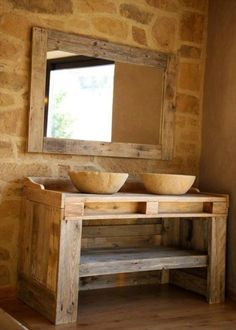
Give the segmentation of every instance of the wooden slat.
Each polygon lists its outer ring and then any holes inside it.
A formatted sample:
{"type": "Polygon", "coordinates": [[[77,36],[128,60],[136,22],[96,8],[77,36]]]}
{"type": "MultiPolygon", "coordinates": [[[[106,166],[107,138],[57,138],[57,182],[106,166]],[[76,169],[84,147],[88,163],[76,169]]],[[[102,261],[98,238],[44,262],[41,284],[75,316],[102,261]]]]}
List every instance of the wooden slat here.
{"type": "Polygon", "coordinates": [[[135,144],[131,143],[104,142],[102,142],[77,140],[69,139],[43,137],[43,152],[48,153],[76,154],[83,155],[105,156],[114,157],[131,158],[154,159],[161,159],[161,151],[162,149],[160,145],[135,144]]]}
{"type": "Polygon", "coordinates": [[[63,199],[64,197],[62,193],[56,191],[44,190],[40,190],[28,188],[25,188],[24,190],[24,194],[27,199],[33,201],[44,204],[50,206],[54,206],[60,208],[64,207],[64,203],[63,199]]]}
{"type": "Polygon", "coordinates": [[[217,219],[215,218],[209,219],[208,230],[208,247],[209,261],[207,283],[207,298],[209,303],[220,303],[224,302],[225,296],[225,262],[226,254],[225,256],[226,238],[226,217],[222,217],[217,219]]]}
{"type": "Polygon", "coordinates": [[[21,274],[18,278],[18,297],[27,304],[38,311],[43,315],[53,322],[55,321],[55,315],[56,305],[55,301],[56,299],[55,294],[38,283],[26,277],[21,274]]]}
{"type": "Polygon", "coordinates": [[[69,323],[72,322],[76,322],[77,318],[78,297],[79,283],[79,275],[80,253],[81,244],[82,222],[81,220],[71,221],[63,220],[61,221],[60,236],[59,261],[58,273],[57,292],[56,321],[54,322],[57,324],[69,323]]]}
{"type": "Polygon", "coordinates": [[[161,243],[162,236],[160,235],[144,235],[142,236],[129,236],[131,237],[126,236],[106,237],[82,238],[82,248],[119,248],[142,247],[159,246],[161,243]]]}
{"type": "Polygon", "coordinates": [[[33,215],[33,203],[23,198],[22,202],[21,215],[21,221],[19,239],[19,246],[20,252],[19,256],[18,271],[19,273],[23,273],[28,276],[30,276],[31,264],[31,245],[32,237],[33,215]]]}
{"type": "Polygon", "coordinates": [[[84,277],[80,278],[80,291],[87,290],[91,290],[105,288],[120,287],[131,286],[135,286],[149,284],[157,284],[161,283],[161,271],[146,271],[148,272],[131,273],[127,273],[107,275],[100,276],[84,277]]]}
{"type": "Polygon", "coordinates": [[[193,274],[188,273],[183,270],[171,270],[170,273],[170,283],[191,291],[195,292],[202,295],[206,296],[207,283],[206,279],[200,277],[193,274]]]}
{"type": "MultiPolygon", "coordinates": [[[[146,219],[153,218],[200,218],[198,219],[205,218],[214,217],[216,218],[221,216],[223,216],[218,214],[204,213],[160,213],[157,215],[153,214],[147,215],[135,213],[133,214],[107,214],[105,213],[103,214],[84,215],[83,218],[85,220],[93,220],[104,219],[102,220],[109,219],[126,219],[131,218],[129,219],[140,218],[148,218],[146,219]]],[[[75,219],[75,220],[79,218],[80,217],[75,217],[73,218],[68,218],[71,220],[75,219]]]]}
{"type": "Polygon", "coordinates": [[[178,64],[177,58],[175,55],[171,55],[168,59],[167,69],[165,73],[165,79],[163,103],[162,117],[161,134],[162,156],[162,160],[171,160],[173,157],[174,140],[175,124],[176,99],[177,74],[178,70],[177,68],[178,64]]]}
{"type": "Polygon", "coordinates": [[[165,69],[167,65],[168,54],[161,52],[138,48],[136,47],[131,47],[102,40],[94,39],[89,37],[61,32],[53,30],[48,30],[49,41],[48,42],[48,50],[60,50],[73,53],[87,56],[98,57],[110,60],[129,63],[146,65],[158,67],[161,69],[165,69]]]}
{"type": "Polygon", "coordinates": [[[196,194],[174,195],[157,195],[146,193],[135,193],[120,192],[113,194],[109,195],[97,194],[88,194],[76,193],[78,194],[65,193],[65,203],[71,203],[80,201],[86,203],[93,203],[97,202],[101,203],[112,202],[166,202],[170,203],[174,202],[183,203],[181,202],[188,203],[215,202],[226,202],[227,198],[222,195],[216,195],[212,194],[210,195],[202,193],[196,194]]]}
{"type": "Polygon", "coordinates": [[[39,28],[33,28],[32,49],[31,77],[30,109],[29,118],[28,148],[28,152],[42,152],[43,148],[44,117],[44,108],[46,73],[46,65],[47,43],[47,30],[39,28]]]}
{"type": "Polygon", "coordinates": [[[89,276],[122,273],[137,271],[169,269],[178,268],[205,267],[207,266],[207,256],[194,251],[181,250],[169,248],[163,248],[160,247],[152,249],[116,249],[94,250],[87,250],[82,253],[80,267],[80,277],[89,276]]]}
{"type": "Polygon", "coordinates": [[[140,225],[119,225],[97,226],[83,226],[83,238],[94,237],[109,237],[126,236],[130,237],[138,235],[138,236],[149,235],[161,234],[162,225],[160,224],[142,224],[140,225]]]}

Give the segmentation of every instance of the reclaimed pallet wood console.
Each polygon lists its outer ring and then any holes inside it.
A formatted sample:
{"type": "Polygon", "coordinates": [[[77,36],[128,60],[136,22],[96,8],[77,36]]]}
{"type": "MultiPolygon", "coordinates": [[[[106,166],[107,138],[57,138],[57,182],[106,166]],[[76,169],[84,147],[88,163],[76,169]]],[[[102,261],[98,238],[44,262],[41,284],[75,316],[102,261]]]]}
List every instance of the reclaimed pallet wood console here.
{"type": "Polygon", "coordinates": [[[24,199],[22,213],[20,244],[20,255],[18,271],[18,297],[56,324],[75,322],[77,318],[79,281],[87,277],[150,271],[162,271],[162,283],[172,283],[204,295],[209,303],[224,302],[225,282],[225,258],[226,224],[228,208],[228,197],[224,195],[193,193],[180,196],[165,196],[142,193],[134,193],[122,192],[112,195],[102,195],[84,194],[76,192],[69,180],[57,178],[27,178],[24,183],[24,199]],[[134,246],[132,239],[127,243],[133,232],[137,232],[141,228],[143,237],[153,231],[154,239],[145,240],[145,244],[138,244],[134,246]],[[126,237],[122,247],[117,242],[117,237],[126,237]],[[116,242],[112,242],[112,237],[116,237],[116,242]]]}

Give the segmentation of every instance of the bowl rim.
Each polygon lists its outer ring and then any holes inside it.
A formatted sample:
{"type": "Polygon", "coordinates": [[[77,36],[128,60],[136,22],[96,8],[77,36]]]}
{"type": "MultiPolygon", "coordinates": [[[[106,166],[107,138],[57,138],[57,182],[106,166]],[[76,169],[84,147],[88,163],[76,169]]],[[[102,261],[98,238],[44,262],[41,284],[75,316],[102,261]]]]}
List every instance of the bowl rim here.
{"type": "Polygon", "coordinates": [[[90,171],[82,170],[84,171],[77,170],[79,171],[75,170],[70,170],[69,169],[68,174],[73,173],[81,174],[80,173],[92,174],[90,173],[95,174],[103,174],[108,175],[106,174],[112,175],[116,174],[123,175],[127,175],[128,177],[129,173],[123,172],[115,172],[99,171],[90,171]]]}
{"type": "Polygon", "coordinates": [[[143,172],[145,173],[140,173],[139,176],[149,175],[154,176],[163,176],[178,177],[183,177],[188,178],[186,177],[196,178],[196,175],[179,174],[163,173],[159,173],[147,172],[143,172]]]}

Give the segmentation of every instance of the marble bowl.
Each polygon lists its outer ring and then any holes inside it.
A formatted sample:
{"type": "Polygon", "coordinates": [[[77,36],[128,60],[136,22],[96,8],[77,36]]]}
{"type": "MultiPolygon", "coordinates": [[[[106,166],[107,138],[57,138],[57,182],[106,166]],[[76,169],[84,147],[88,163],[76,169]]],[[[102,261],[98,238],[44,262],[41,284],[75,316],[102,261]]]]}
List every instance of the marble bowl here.
{"type": "Polygon", "coordinates": [[[184,194],[190,189],[194,182],[196,177],[191,175],[186,175],[166,174],[148,173],[144,173],[140,175],[140,177],[147,191],[154,194],[167,195],[180,195],[184,194]]]}
{"type": "Polygon", "coordinates": [[[112,194],[117,192],[123,186],[125,182],[128,177],[128,173],[113,173],[107,172],[85,171],[69,171],[68,173],[72,182],[79,191],[83,193],[104,194],[112,194]]]}

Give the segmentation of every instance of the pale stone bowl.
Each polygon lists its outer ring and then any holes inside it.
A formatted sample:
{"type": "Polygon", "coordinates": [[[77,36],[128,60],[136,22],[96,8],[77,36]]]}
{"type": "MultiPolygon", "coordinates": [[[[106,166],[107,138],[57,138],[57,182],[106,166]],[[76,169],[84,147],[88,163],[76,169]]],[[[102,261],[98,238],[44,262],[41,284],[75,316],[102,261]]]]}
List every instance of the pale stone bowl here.
{"type": "Polygon", "coordinates": [[[72,182],[79,191],[83,193],[104,194],[112,194],[117,192],[123,186],[125,182],[128,177],[128,173],[113,173],[107,172],[85,171],[69,171],[68,173],[72,182]]]}
{"type": "Polygon", "coordinates": [[[194,182],[196,177],[191,175],[186,175],[166,174],[148,173],[144,173],[140,175],[140,177],[147,191],[154,194],[167,195],[180,195],[184,194],[190,189],[194,182]]]}

